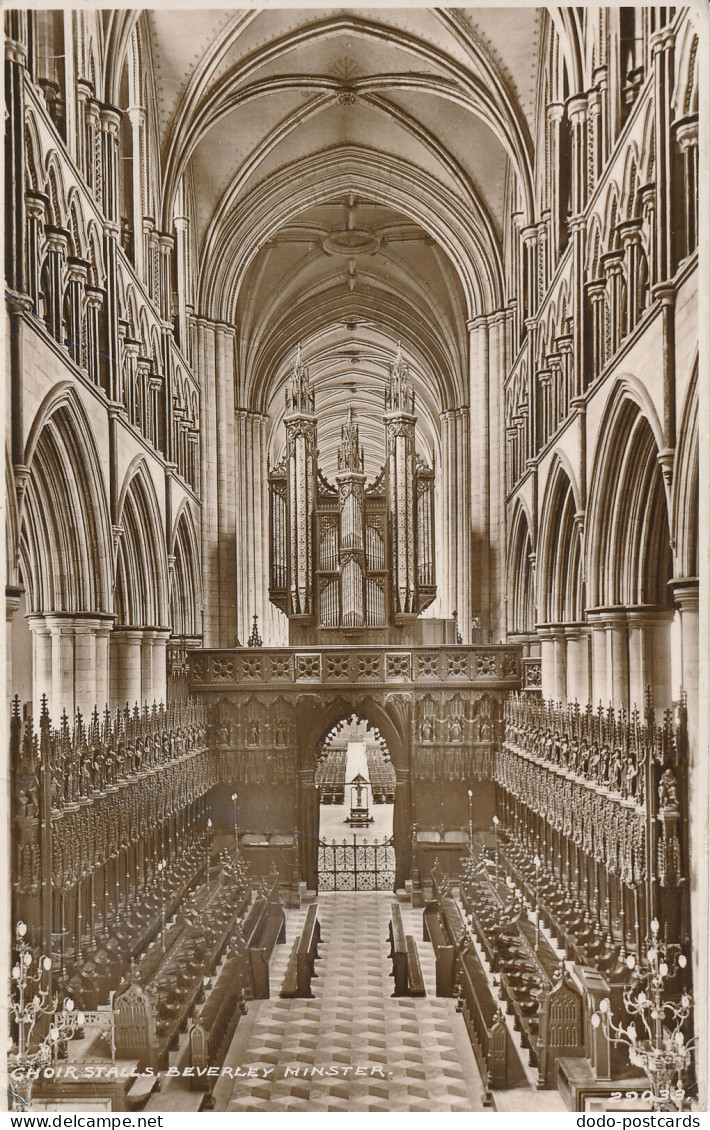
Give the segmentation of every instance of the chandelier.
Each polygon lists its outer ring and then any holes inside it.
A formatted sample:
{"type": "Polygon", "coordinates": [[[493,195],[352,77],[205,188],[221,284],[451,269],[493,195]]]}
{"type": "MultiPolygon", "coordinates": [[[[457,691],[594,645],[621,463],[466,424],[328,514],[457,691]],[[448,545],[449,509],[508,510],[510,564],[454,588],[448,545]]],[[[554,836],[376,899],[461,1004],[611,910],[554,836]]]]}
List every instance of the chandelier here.
{"type": "Polygon", "coordinates": [[[16,925],[16,941],[17,959],[12,969],[12,984],[10,1006],[10,1018],[14,1033],[10,1040],[8,1063],[11,1086],[12,1108],[21,1112],[30,1109],[33,1080],[57,1058],[61,1044],[85,1025],[84,1013],[74,1011],[74,1001],[65,997],[63,1009],[57,1012],[57,997],[51,994],[50,980],[52,961],[48,956],[35,957],[34,951],[26,940],[27,925],[21,921],[16,925]]]}
{"type": "Polygon", "coordinates": [[[600,1001],[599,1010],[590,1019],[595,1028],[601,1027],[607,1039],[613,1044],[626,1047],[630,1062],[644,1071],[651,1082],[651,1097],[654,1110],[682,1110],[686,1106],[691,1079],[694,1039],[686,1039],[684,1028],[693,1008],[692,998],[686,991],[679,995],[670,993],[666,984],[687,966],[687,959],[678,945],[665,943],[659,939],[659,921],[654,918],[651,923],[651,936],[646,939],[644,961],[638,962],[632,953],[625,960],[633,976],[623,992],[623,1003],[629,1021],[626,1027],[612,1019],[609,998],[600,1001]]]}

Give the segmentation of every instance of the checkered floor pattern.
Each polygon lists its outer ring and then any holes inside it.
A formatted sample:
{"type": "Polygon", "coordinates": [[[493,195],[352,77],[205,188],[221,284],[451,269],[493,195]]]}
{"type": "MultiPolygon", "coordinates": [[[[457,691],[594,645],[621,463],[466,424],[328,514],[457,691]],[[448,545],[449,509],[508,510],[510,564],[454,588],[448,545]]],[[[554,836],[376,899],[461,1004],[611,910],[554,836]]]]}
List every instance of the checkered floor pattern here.
{"type": "Polygon", "coordinates": [[[456,1013],[454,999],[436,999],[432,946],[422,941],[422,912],[401,903],[405,933],[415,935],[427,990],[426,998],[393,998],[387,938],[392,894],[372,893],[320,894],[318,904],[323,938],[312,1000],[281,1000],[278,996],[293,942],[303,925],[307,908],[287,912],[287,943],[275,948],[270,967],[271,1000],[250,1003],[248,1015],[241,1020],[225,1064],[235,1070],[253,1068],[257,1077],[221,1078],[215,1091],[216,1110],[237,1111],[371,1111],[468,1112],[482,1110],[480,1078],[461,1017],[456,1013]],[[339,1075],[307,1075],[308,1068],[338,1069],[339,1075]]]}

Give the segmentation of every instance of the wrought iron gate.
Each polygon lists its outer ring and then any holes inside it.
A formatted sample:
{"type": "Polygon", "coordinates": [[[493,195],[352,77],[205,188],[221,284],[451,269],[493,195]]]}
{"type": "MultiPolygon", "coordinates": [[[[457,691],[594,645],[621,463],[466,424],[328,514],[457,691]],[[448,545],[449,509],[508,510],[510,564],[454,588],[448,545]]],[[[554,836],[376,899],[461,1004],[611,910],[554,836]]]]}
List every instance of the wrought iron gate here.
{"type": "Polygon", "coordinates": [[[376,839],[369,843],[366,839],[352,842],[320,839],[319,843],[318,866],[320,891],[393,891],[395,875],[395,851],[392,837],[380,842],[376,839]]]}

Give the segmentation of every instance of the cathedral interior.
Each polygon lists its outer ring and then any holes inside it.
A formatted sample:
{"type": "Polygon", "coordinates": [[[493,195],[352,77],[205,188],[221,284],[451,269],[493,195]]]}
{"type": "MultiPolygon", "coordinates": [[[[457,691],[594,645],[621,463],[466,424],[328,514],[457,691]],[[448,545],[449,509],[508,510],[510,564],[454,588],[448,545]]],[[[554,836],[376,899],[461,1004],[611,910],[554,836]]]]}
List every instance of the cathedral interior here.
{"type": "Polygon", "coordinates": [[[699,682],[698,74],[704,60],[698,7],[555,8],[6,9],[6,605],[10,1021],[9,1102],[16,1110],[221,1111],[682,1111],[704,1102],[707,888],[707,776],[699,682]]]}

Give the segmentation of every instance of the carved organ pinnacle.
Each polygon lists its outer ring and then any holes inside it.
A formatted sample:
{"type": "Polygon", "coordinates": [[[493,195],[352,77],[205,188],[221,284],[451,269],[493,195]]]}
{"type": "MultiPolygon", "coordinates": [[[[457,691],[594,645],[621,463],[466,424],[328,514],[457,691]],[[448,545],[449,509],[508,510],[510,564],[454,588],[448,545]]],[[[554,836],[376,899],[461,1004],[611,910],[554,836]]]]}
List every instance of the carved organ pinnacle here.
{"type": "Polygon", "coordinates": [[[371,484],[367,485],[359,429],[351,407],[342,427],[334,485],[328,482],[316,464],[317,422],[313,390],[299,348],[286,395],[286,455],[270,473],[270,599],[289,616],[293,630],[308,629],[381,630],[413,621],[434,598],[433,486],[435,473],[416,455],[414,397],[408,366],[398,344],[385,395],[385,465],[371,484]]]}

